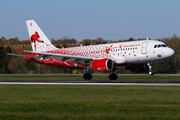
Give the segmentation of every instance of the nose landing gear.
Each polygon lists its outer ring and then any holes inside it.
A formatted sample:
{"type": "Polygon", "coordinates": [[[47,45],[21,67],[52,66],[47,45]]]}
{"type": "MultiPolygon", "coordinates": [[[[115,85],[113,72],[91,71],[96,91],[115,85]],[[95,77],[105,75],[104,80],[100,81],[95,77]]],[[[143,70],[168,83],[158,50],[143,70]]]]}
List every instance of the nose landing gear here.
{"type": "Polygon", "coordinates": [[[152,63],[147,63],[147,65],[149,69],[149,75],[154,75],[154,72],[152,70],[152,63]]]}

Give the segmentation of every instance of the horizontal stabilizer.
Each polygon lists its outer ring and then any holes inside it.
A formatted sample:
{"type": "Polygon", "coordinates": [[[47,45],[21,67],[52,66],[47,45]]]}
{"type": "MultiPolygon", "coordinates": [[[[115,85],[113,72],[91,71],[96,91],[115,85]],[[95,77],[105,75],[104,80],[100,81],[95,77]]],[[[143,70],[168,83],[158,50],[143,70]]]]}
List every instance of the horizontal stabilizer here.
{"type": "Polygon", "coordinates": [[[16,54],[8,53],[7,55],[17,56],[24,57],[37,58],[37,56],[30,56],[26,55],[16,54]]]}

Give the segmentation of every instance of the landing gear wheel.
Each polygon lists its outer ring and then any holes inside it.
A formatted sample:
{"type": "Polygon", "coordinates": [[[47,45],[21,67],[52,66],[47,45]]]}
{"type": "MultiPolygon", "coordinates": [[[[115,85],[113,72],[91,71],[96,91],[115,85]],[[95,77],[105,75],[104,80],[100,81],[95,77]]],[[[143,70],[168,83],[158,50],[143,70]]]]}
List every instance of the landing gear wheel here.
{"type": "Polygon", "coordinates": [[[92,75],[89,73],[85,73],[83,76],[84,79],[87,80],[91,80],[92,79],[92,75]]]}
{"type": "Polygon", "coordinates": [[[92,75],[89,73],[89,69],[85,69],[85,74],[83,76],[84,79],[87,80],[91,80],[92,79],[92,75]]]}
{"type": "Polygon", "coordinates": [[[89,73],[89,69],[87,69],[89,68],[85,69],[84,73],[85,72],[83,76],[84,80],[91,80],[92,79],[92,75],[89,73]]]}
{"type": "Polygon", "coordinates": [[[115,74],[110,74],[109,77],[110,80],[117,80],[118,76],[115,74]]]}
{"type": "Polygon", "coordinates": [[[155,72],[151,71],[150,70],[149,75],[154,75],[154,73],[155,72]]]}
{"type": "Polygon", "coordinates": [[[115,70],[118,68],[113,67],[112,74],[109,75],[109,79],[112,80],[117,80],[118,77],[116,73],[115,75],[115,70]]]}

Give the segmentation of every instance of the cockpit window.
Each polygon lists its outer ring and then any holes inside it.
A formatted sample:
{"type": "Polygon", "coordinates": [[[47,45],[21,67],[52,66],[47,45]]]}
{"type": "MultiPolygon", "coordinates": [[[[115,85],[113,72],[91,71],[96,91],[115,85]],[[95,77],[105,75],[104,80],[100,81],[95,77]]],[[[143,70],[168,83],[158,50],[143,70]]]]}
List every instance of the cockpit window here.
{"type": "Polygon", "coordinates": [[[157,44],[159,45],[155,45],[154,48],[167,47],[167,45],[163,44],[157,44]]]}
{"type": "Polygon", "coordinates": [[[162,47],[168,47],[164,44],[162,44],[162,47]]]}

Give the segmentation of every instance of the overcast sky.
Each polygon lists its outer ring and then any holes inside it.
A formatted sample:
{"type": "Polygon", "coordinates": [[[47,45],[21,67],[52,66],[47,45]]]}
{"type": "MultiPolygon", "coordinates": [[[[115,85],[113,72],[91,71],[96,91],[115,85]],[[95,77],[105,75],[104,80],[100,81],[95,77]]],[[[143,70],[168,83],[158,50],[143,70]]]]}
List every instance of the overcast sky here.
{"type": "Polygon", "coordinates": [[[5,36],[7,39],[17,37],[21,40],[28,40],[29,37],[25,21],[33,19],[40,27],[49,39],[63,39],[64,37],[73,38],[79,41],[86,39],[95,39],[101,36],[103,39],[110,40],[127,39],[131,37],[136,39],[149,37],[147,38],[156,39],[160,38],[171,37],[175,34],[180,37],[180,0],[0,0],[0,37],[5,36]]]}

